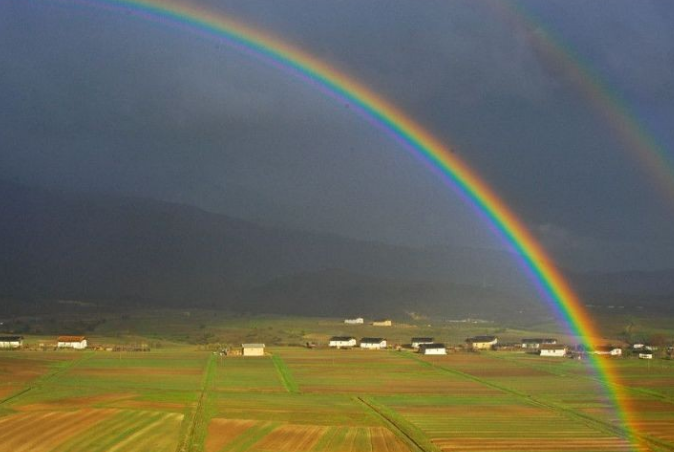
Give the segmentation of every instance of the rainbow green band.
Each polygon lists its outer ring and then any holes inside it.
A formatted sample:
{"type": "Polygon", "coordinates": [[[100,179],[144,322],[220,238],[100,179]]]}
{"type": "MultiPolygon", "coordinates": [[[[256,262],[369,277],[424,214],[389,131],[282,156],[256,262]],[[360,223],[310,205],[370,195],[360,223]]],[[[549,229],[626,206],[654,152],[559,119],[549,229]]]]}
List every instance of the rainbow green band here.
{"type": "MultiPolygon", "coordinates": [[[[200,32],[205,32],[226,40],[236,46],[263,57],[320,85],[334,95],[354,104],[375,123],[386,130],[428,162],[460,191],[470,204],[478,210],[498,232],[508,245],[520,255],[525,266],[554,309],[561,315],[569,328],[586,347],[593,347],[601,338],[584,306],[541,247],[519,220],[485,182],[447,147],[395,106],[358,82],[305,52],[269,35],[207,8],[172,0],[75,0],[75,2],[104,5],[161,21],[165,21],[200,32]]],[[[617,410],[625,433],[632,443],[635,450],[641,450],[641,446],[631,425],[627,403],[609,360],[592,358],[593,364],[617,410]]]]}

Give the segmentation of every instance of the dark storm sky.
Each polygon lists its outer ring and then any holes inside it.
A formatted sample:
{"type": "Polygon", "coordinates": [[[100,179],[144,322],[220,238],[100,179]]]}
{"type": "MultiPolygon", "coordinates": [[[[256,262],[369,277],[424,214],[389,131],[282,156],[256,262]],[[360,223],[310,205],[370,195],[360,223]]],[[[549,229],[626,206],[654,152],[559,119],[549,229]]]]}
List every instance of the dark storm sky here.
{"type": "MultiPolygon", "coordinates": [[[[58,0],[0,0],[0,178],[32,185],[122,193],[195,204],[208,209],[276,224],[335,232],[347,236],[418,245],[445,245],[497,248],[501,245],[465,204],[405,150],[350,110],[312,87],[218,42],[125,14],[58,0]]],[[[578,84],[535,45],[542,28],[553,30],[619,94],[671,156],[674,147],[674,7],[669,2],[620,0],[610,2],[560,1],[522,3],[539,22],[532,25],[504,15],[496,1],[209,1],[199,1],[271,32],[343,70],[386,97],[448,143],[487,180],[565,267],[600,270],[674,268],[674,202],[653,184],[636,157],[578,88],[578,84]]]]}

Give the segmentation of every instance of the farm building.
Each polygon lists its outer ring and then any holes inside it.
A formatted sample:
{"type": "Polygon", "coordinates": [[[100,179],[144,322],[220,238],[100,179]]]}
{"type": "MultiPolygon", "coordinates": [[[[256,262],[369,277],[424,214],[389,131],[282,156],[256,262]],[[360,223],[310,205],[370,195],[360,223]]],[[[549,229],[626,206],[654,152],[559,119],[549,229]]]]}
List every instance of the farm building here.
{"type": "Polygon", "coordinates": [[[57,348],[69,348],[81,350],[86,349],[88,345],[87,340],[85,336],[59,336],[57,339],[57,348]]]}
{"type": "Polygon", "coordinates": [[[528,349],[539,350],[542,345],[553,345],[557,344],[557,340],[553,338],[526,338],[521,340],[521,347],[524,349],[528,349]]]}
{"type": "Polygon", "coordinates": [[[567,347],[563,345],[551,344],[540,344],[540,356],[545,357],[562,357],[566,356],[567,352],[567,347]]]}
{"type": "Polygon", "coordinates": [[[348,348],[356,346],[356,339],[352,337],[342,336],[335,336],[330,339],[329,343],[329,347],[340,348],[348,348]]]}
{"type": "Polygon", "coordinates": [[[356,318],[348,319],[343,320],[345,324],[364,324],[364,319],[360,317],[356,318]]]}
{"type": "Polygon", "coordinates": [[[421,344],[419,348],[419,353],[426,355],[445,355],[447,354],[445,345],[440,343],[432,343],[430,344],[421,344]]]}
{"type": "Polygon", "coordinates": [[[638,357],[640,359],[652,359],[653,357],[653,353],[650,351],[641,351],[643,352],[639,352],[638,357]]]}
{"type": "Polygon", "coordinates": [[[264,356],[265,344],[255,343],[251,343],[249,344],[242,344],[242,356],[264,356]]]}
{"type": "Polygon", "coordinates": [[[426,344],[433,344],[434,342],[434,338],[430,337],[413,337],[411,340],[411,344],[414,349],[418,349],[421,345],[426,344]]]}
{"type": "Polygon", "coordinates": [[[471,338],[466,339],[466,343],[474,350],[481,349],[490,349],[498,343],[497,337],[493,336],[476,336],[471,338]]]}
{"type": "Polygon", "coordinates": [[[382,338],[362,338],[360,342],[360,347],[367,349],[384,349],[387,347],[387,343],[386,339],[382,338]]]}
{"type": "Polygon", "coordinates": [[[598,355],[613,356],[622,356],[622,348],[609,345],[607,346],[598,346],[591,352],[598,355]]]}
{"type": "Polygon", "coordinates": [[[393,325],[393,321],[389,319],[384,319],[382,320],[374,320],[376,321],[372,322],[372,326],[389,326],[393,325]]]}
{"type": "Polygon", "coordinates": [[[23,336],[0,336],[0,349],[14,349],[22,347],[23,343],[23,336]]]}

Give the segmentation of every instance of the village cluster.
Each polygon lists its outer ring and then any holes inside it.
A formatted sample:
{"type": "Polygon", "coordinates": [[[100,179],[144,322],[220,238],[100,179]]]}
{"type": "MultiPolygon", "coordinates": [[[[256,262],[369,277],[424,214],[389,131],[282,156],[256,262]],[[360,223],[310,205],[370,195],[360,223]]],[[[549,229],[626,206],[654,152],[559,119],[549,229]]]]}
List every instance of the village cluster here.
{"type": "MultiPolygon", "coordinates": [[[[651,359],[659,347],[643,343],[635,343],[624,349],[614,345],[596,346],[591,351],[581,346],[573,347],[561,344],[554,338],[524,338],[519,342],[502,343],[497,336],[486,335],[467,338],[463,344],[451,347],[451,351],[478,351],[482,350],[505,351],[519,351],[539,355],[543,357],[576,358],[580,359],[590,354],[613,357],[621,357],[626,349],[633,356],[643,359],[651,359]]],[[[352,336],[333,336],[328,341],[327,348],[346,349],[358,348],[372,350],[394,349],[399,350],[412,350],[424,355],[447,355],[448,348],[444,343],[436,341],[434,337],[412,337],[409,344],[392,344],[384,337],[363,337],[359,340],[352,336]]],[[[101,346],[90,347],[85,336],[58,336],[55,341],[40,343],[37,349],[64,349],[83,350],[89,348],[101,351],[149,351],[147,344],[101,346]]],[[[259,343],[241,344],[241,348],[226,348],[221,350],[220,355],[239,356],[265,356],[265,344],[259,343]]],[[[0,336],[0,349],[17,349],[24,348],[24,336],[0,336]]],[[[389,319],[371,321],[372,326],[390,327],[394,322],[389,319]]],[[[345,319],[344,324],[355,325],[364,324],[364,318],[345,319]]],[[[671,359],[674,355],[674,347],[668,346],[663,354],[671,359]]],[[[312,348],[320,347],[316,342],[307,342],[305,347],[312,348]]]]}

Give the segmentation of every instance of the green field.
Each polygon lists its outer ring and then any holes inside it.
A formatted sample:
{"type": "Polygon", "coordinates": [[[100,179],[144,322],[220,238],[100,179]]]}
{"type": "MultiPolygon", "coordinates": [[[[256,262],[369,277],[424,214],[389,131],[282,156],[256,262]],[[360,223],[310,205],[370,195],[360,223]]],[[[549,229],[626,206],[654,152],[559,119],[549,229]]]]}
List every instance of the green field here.
{"type": "MultiPolygon", "coordinates": [[[[212,350],[240,339],[258,341],[272,335],[284,342],[320,341],[349,329],[334,319],[261,318],[220,321],[190,314],[190,322],[180,323],[180,313],[166,323],[147,321],[148,337],[142,337],[140,314],[126,325],[130,335],[110,335],[110,321],[91,340],[92,344],[145,340],[160,345],[148,352],[23,350],[0,352],[0,452],[33,451],[167,451],[250,452],[491,451],[560,451],[608,452],[632,450],[601,385],[587,362],[567,359],[547,359],[515,352],[453,352],[443,357],[424,357],[409,351],[336,350],[285,345],[268,346],[266,357],[221,356],[212,350]],[[210,332],[218,343],[191,344],[179,338],[210,332]]],[[[614,362],[644,450],[674,452],[674,360],[655,359],[650,362],[626,357],[614,362]]],[[[413,335],[434,334],[449,343],[456,337],[494,327],[458,325],[425,330],[423,325],[402,325],[387,331],[385,336],[401,343],[413,335]]],[[[371,326],[354,327],[354,336],[374,335],[371,326]]],[[[30,344],[45,338],[26,338],[30,344]]],[[[514,336],[523,332],[512,330],[505,332],[514,336]]]]}

